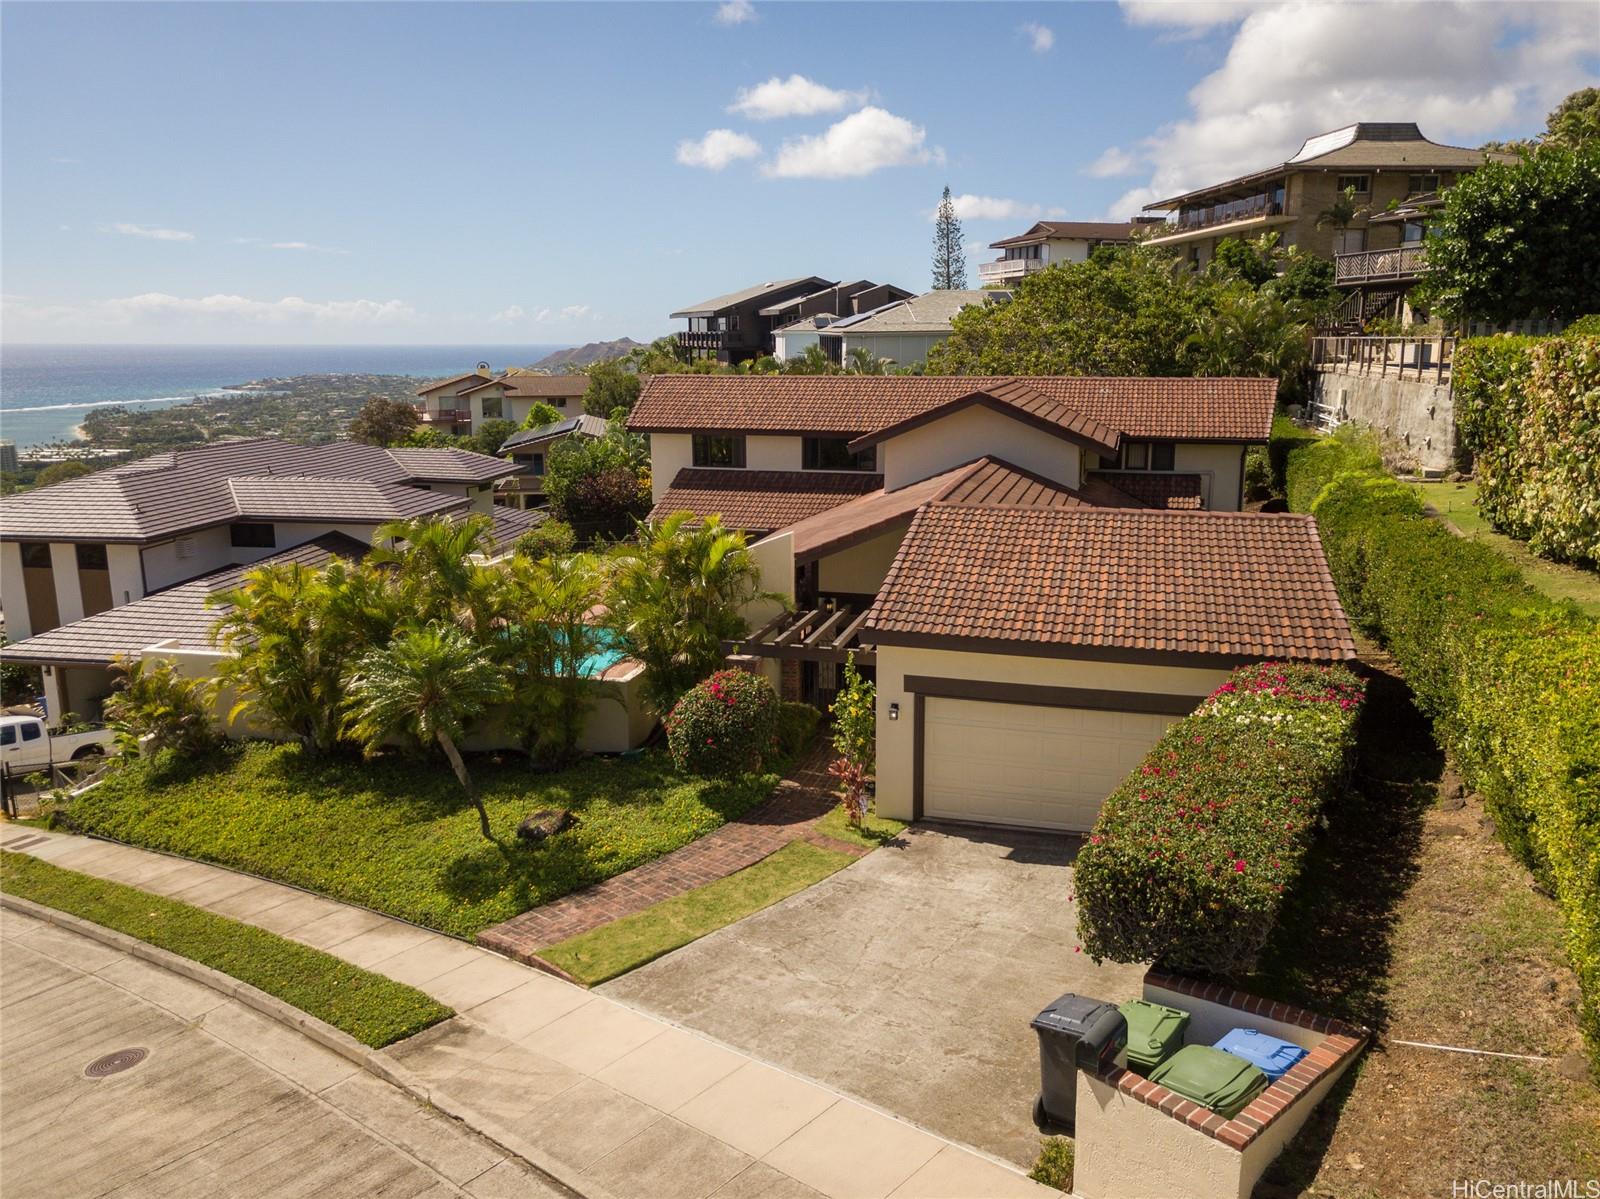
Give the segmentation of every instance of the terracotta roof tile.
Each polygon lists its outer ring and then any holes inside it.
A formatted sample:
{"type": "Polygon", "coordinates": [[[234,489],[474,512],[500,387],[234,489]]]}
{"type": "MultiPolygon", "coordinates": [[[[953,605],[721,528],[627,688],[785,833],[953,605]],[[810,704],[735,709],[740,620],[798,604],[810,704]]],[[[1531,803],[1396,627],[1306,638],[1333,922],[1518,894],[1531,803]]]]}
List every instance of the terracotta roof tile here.
{"type": "Polygon", "coordinates": [[[995,458],[987,457],[981,460],[937,496],[940,503],[983,506],[1060,508],[1084,506],[1111,507],[1145,507],[1131,495],[1092,479],[1079,489],[1074,489],[995,458]]]}
{"type": "Polygon", "coordinates": [[[1049,645],[1069,654],[1116,657],[1132,651],[1257,658],[1348,659],[1356,651],[1311,519],[1305,516],[1090,508],[1023,509],[931,504],[917,514],[870,612],[861,638],[881,644],[905,643],[926,637],[1029,646],[1049,645]]]}
{"type": "Polygon", "coordinates": [[[652,508],[651,519],[659,519],[684,510],[703,517],[717,514],[728,527],[763,533],[787,526],[883,487],[881,475],[867,472],[777,471],[701,468],[680,469],[670,488],[652,508]]]}
{"type": "Polygon", "coordinates": [[[1202,478],[1196,474],[1174,474],[1133,471],[1102,471],[1094,473],[1093,478],[1132,496],[1146,506],[1154,508],[1199,510],[1204,507],[1202,478]]]}
{"type": "Polygon", "coordinates": [[[730,431],[867,435],[972,394],[1019,384],[1069,412],[1131,437],[1179,440],[1267,441],[1277,389],[1274,380],[1227,378],[1121,378],[1078,376],[757,376],[661,375],[647,378],[628,425],[637,432],[730,431]]]}

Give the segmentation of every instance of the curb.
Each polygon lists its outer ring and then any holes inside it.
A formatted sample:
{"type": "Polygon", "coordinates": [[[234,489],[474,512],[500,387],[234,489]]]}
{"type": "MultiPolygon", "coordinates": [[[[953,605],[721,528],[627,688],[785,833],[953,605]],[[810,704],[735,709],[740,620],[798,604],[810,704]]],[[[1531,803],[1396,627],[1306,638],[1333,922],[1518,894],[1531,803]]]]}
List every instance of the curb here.
{"type": "Polygon", "coordinates": [[[469,1106],[445,1094],[436,1094],[405,1066],[321,1020],[249,984],[193,960],[65,912],[7,893],[0,892],[0,908],[17,912],[81,935],[216,991],[301,1034],[466,1127],[469,1131],[526,1163],[555,1184],[582,1199],[618,1199],[613,1193],[510,1132],[486,1131],[480,1118],[469,1106]]]}

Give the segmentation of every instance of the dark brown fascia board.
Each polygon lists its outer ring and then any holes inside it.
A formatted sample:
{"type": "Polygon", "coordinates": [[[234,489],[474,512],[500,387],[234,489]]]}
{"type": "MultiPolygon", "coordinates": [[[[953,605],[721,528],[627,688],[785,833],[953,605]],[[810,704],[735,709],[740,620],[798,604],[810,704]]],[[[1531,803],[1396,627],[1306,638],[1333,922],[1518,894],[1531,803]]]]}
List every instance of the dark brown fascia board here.
{"type": "Polygon", "coordinates": [[[998,654],[1023,657],[1041,657],[1115,662],[1133,664],[1228,668],[1271,660],[1323,662],[1349,661],[1357,656],[1354,650],[1334,652],[1314,657],[1264,652],[1245,654],[1167,650],[972,637],[893,631],[864,626],[858,638],[865,644],[998,654]]]}
{"type": "Polygon", "coordinates": [[[1124,434],[1119,433],[1119,444],[1108,447],[1101,442],[982,392],[974,392],[858,437],[849,443],[849,448],[856,452],[974,406],[980,406],[1038,428],[1056,437],[1096,451],[1108,448],[1115,454],[1124,434]]]}
{"type": "Polygon", "coordinates": [[[18,664],[47,666],[59,668],[90,668],[97,667],[109,669],[114,665],[114,659],[102,658],[73,657],[62,655],[45,657],[34,654],[17,653],[13,648],[9,647],[0,654],[0,661],[9,664],[18,664]]]}
{"type": "Polygon", "coordinates": [[[1140,712],[1167,715],[1188,715],[1205,699],[1206,695],[1194,695],[1016,684],[1007,682],[928,676],[905,676],[902,687],[908,692],[938,698],[966,699],[1018,705],[1140,712]]]}
{"type": "Polygon", "coordinates": [[[629,432],[645,434],[653,433],[716,436],[786,436],[809,437],[858,438],[865,435],[859,428],[842,429],[830,427],[796,428],[760,428],[717,426],[659,425],[638,425],[628,424],[629,432]]]}

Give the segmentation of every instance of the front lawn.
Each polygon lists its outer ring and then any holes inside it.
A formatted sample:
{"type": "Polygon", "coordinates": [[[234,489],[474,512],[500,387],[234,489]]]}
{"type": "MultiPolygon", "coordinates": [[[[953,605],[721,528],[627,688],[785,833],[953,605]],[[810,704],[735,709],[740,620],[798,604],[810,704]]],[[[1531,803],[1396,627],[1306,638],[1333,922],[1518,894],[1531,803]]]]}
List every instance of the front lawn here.
{"type": "Polygon", "coordinates": [[[455,1014],[415,988],[349,964],[320,950],[291,941],[270,932],[171,899],[53,865],[20,853],[1,853],[0,889],[133,937],[208,966],[274,996],[376,1048],[404,1039],[455,1014]]]}
{"type": "Polygon", "coordinates": [[[369,762],[345,756],[314,757],[291,745],[232,745],[200,761],[178,762],[167,756],[130,764],[72,802],[70,817],[86,831],[263,875],[462,936],[668,853],[745,812],[768,796],[781,775],[769,773],[729,782],[679,776],[663,753],[649,752],[632,759],[590,759],[560,773],[538,774],[516,755],[470,761],[499,844],[481,838],[476,815],[443,762],[391,753],[369,762]],[[534,847],[516,840],[516,825],[536,809],[569,808],[577,818],[573,827],[534,847]]]}

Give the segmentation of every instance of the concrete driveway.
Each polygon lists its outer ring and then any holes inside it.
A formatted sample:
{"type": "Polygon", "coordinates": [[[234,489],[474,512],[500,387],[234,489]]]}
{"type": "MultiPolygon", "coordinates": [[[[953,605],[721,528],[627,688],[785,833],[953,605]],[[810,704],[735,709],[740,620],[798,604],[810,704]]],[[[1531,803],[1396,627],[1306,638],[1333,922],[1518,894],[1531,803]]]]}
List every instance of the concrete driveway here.
{"type": "Polygon", "coordinates": [[[1095,965],[1075,950],[1076,911],[1069,899],[1077,838],[926,823],[908,829],[901,839],[805,891],[600,988],[778,1064],[826,1082],[942,1134],[1019,1164],[1031,1165],[1039,1146],[1030,1115],[1038,1081],[1037,1043],[1028,1021],[1049,1001],[1067,990],[1119,1002],[1139,995],[1142,967],[1095,965]]]}

